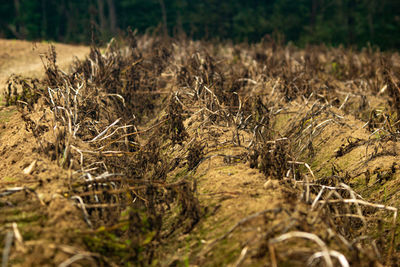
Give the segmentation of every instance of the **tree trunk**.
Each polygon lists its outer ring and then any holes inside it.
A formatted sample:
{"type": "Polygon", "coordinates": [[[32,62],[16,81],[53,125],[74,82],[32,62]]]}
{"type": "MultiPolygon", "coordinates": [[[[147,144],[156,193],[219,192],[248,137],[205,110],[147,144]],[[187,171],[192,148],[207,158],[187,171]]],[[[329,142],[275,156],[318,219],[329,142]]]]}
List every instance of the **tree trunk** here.
{"type": "Polygon", "coordinates": [[[166,36],[168,35],[167,18],[166,8],[165,5],[164,0],[159,0],[159,1],[161,8],[163,20],[163,27],[164,35],[166,36]]]}
{"type": "Polygon", "coordinates": [[[354,30],[355,24],[354,12],[356,7],[356,2],[352,0],[349,0],[347,4],[348,4],[347,7],[348,15],[347,13],[348,23],[348,34],[349,44],[354,44],[355,40],[355,34],[354,30]]]}
{"type": "Polygon", "coordinates": [[[97,0],[98,6],[98,13],[100,25],[100,30],[102,34],[104,34],[106,30],[107,24],[106,18],[104,14],[104,4],[103,0],[97,0]]]}
{"type": "Polygon", "coordinates": [[[115,7],[114,0],[107,0],[109,13],[110,26],[110,30],[112,34],[116,34],[117,28],[117,19],[115,7]]]}
{"type": "Polygon", "coordinates": [[[24,33],[23,26],[20,20],[21,19],[20,8],[20,1],[18,0],[14,0],[15,16],[17,19],[15,23],[15,25],[14,36],[15,34],[17,38],[24,38],[24,33]]]}
{"type": "Polygon", "coordinates": [[[311,17],[310,21],[312,32],[313,35],[315,31],[316,20],[318,4],[318,0],[312,0],[312,4],[311,17]]]}
{"type": "Polygon", "coordinates": [[[368,22],[369,32],[370,38],[369,38],[372,42],[374,39],[374,27],[373,18],[375,9],[375,5],[373,1],[370,1],[368,7],[368,22]]]}
{"type": "Polygon", "coordinates": [[[44,39],[48,37],[47,28],[47,18],[46,5],[46,1],[44,0],[42,0],[42,22],[41,33],[41,37],[44,39]]]}

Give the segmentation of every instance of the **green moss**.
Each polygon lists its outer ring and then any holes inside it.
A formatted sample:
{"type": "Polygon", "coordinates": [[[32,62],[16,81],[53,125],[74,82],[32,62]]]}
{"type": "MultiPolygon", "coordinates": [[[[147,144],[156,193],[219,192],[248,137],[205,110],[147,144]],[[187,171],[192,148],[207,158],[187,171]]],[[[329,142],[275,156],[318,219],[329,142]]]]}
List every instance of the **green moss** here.
{"type": "Polygon", "coordinates": [[[16,265],[23,266],[22,264],[24,263],[25,259],[17,257],[17,258],[10,259],[9,262],[9,266],[13,266],[16,265]]]}
{"type": "Polygon", "coordinates": [[[17,178],[8,176],[7,176],[3,178],[2,177],[2,181],[7,182],[13,182],[17,181],[17,178]]]}
{"type": "Polygon", "coordinates": [[[239,242],[236,241],[236,242],[228,238],[221,241],[212,251],[210,257],[210,261],[206,261],[208,262],[203,266],[226,266],[231,263],[232,263],[237,260],[238,256],[240,255],[241,249],[239,245],[239,242]]]}
{"type": "Polygon", "coordinates": [[[24,226],[33,222],[38,222],[45,218],[46,217],[42,214],[35,212],[25,212],[27,211],[18,212],[18,210],[15,211],[16,214],[8,216],[7,217],[5,221],[7,223],[14,222],[18,222],[19,225],[24,226]]]}
{"type": "Polygon", "coordinates": [[[237,169],[236,171],[236,166],[234,165],[224,165],[226,166],[222,166],[215,169],[217,170],[232,175],[238,173],[237,169]]]}
{"type": "MultiPolygon", "coordinates": [[[[5,110],[0,110],[0,123],[5,123],[9,122],[10,118],[16,111],[16,109],[9,109],[5,110]]],[[[0,105],[1,107],[1,103],[0,105]]]]}
{"type": "Polygon", "coordinates": [[[129,208],[122,212],[118,223],[107,228],[103,226],[98,228],[94,233],[83,235],[83,241],[90,251],[98,253],[106,257],[111,259],[122,266],[129,266],[128,262],[144,263],[148,258],[147,252],[150,246],[151,248],[157,235],[157,231],[153,230],[150,220],[145,213],[139,212],[140,216],[141,222],[134,225],[134,229],[130,223],[129,218],[131,212],[138,212],[135,210],[129,208]]]}
{"type": "Polygon", "coordinates": [[[99,253],[103,255],[111,255],[116,256],[120,258],[126,258],[129,252],[129,244],[120,240],[120,239],[113,234],[108,232],[104,232],[99,234],[93,235],[88,235],[83,237],[83,240],[88,247],[89,247],[91,251],[99,253]]]}
{"type": "Polygon", "coordinates": [[[188,169],[187,168],[183,168],[179,170],[175,175],[176,176],[171,177],[170,183],[171,182],[175,182],[180,180],[185,177],[188,173],[188,169]]]}
{"type": "MultiPolygon", "coordinates": [[[[35,231],[22,231],[22,236],[24,241],[34,240],[38,238],[37,232],[35,231]]],[[[21,226],[20,228],[22,228],[21,226]]]]}

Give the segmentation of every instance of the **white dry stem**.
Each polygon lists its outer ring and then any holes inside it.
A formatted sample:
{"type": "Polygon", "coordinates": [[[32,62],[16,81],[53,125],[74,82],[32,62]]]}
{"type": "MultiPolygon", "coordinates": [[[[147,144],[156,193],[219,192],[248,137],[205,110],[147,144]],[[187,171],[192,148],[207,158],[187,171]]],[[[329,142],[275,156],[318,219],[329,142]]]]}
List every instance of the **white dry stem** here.
{"type": "Polygon", "coordinates": [[[81,150],[76,147],[72,145],[70,145],[71,148],[77,151],[80,155],[80,163],[83,168],[83,154],[81,150]]]}
{"type": "Polygon", "coordinates": [[[248,246],[245,246],[242,250],[239,257],[233,266],[237,267],[241,266],[241,265],[243,262],[245,258],[248,251],[248,246]]]}
{"type": "Polygon", "coordinates": [[[219,107],[220,105],[220,103],[217,96],[214,94],[215,93],[211,91],[208,87],[204,85],[203,87],[213,96],[219,107]]]}
{"type": "Polygon", "coordinates": [[[381,89],[378,94],[378,95],[382,95],[386,90],[387,88],[387,84],[385,84],[381,89]]]}
{"type": "Polygon", "coordinates": [[[82,254],[77,254],[75,255],[61,263],[61,264],[58,265],[58,267],[65,267],[69,266],[77,261],[88,258],[93,259],[90,256],[82,254]]]}
{"type": "Polygon", "coordinates": [[[14,235],[17,241],[18,242],[22,245],[23,244],[23,240],[22,235],[21,235],[17,225],[17,223],[13,222],[12,224],[14,235]]]}
{"type": "Polygon", "coordinates": [[[82,177],[87,176],[89,179],[85,180],[88,181],[96,181],[106,179],[110,177],[117,176],[123,176],[123,174],[121,173],[108,173],[107,171],[105,172],[100,175],[93,178],[90,174],[88,173],[82,177]],[[89,176],[89,174],[90,175],[90,179],[89,176]]]}
{"type": "Polygon", "coordinates": [[[336,200],[322,200],[318,202],[325,204],[330,203],[341,203],[358,204],[373,207],[375,208],[388,210],[393,212],[392,232],[390,249],[389,254],[390,255],[392,251],[394,243],[396,226],[398,209],[394,207],[381,204],[376,204],[368,202],[363,200],[357,199],[340,199],[336,200]]]}
{"type": "Polygon", "coordinates": [[[319,192],[317,196],[314,200],[311,206],[311,210],[314,210],[315,207],[318,202],[318,201],[321,197],[324,191],[325,187],[323,186],[319,192]]]}
{"type": "MultiPolygon", "coordinates": [[[[362,212],[362,211],[358,203],[355,203],[355,204],[357,211],[357,212],[366,228],[367,224],[362,212]]],[[[355,192],[347,185],[343,183],[341,183],[340,186],[341,186],[346,189],[347,189],[350,194],[351,198],[353,199],[357,199],[355,192]]]]}
{"type": "MultiPolygon", "coordinates": [[[[340,263],[342,267],[350,267],[349,263],[346,258],[343,254],[337,251],[333,250],[329,250],[329,252],[328,252],[330,256],[337,258],[340,263]]],[[[324,253],[322,252],[316,252],[308,259],[307,264],[307,265],[311,265],[314,260],[316,259],[324,256],[324,253]]]]}
{"type": "Polygon", "coordinates": [[[381,131],[385,131],[384,130],[383,128],[379,128],[377,129],[372,133],[369,135],[368,139],[369,139],[376,134],[381,131]]]}
{"type": "MultiPolygon", "coordinates": [[[[318,208],[320,209],[318,209],[316,214],[311,222],[311,224],[314,224],[316,222],[319,215],[319,214],[322,210],[327,204],[328,203],[324,203],[318,208]]],[[[325,198],[326,200],[330,199],[333,195],[337,194],[339,198],[339,199],[343,199],[335,190],[331,190],[327,195],[325,198]]],[[[319,203],[321,202],[316,202],[319,203]]]]}
{"type": "Polygon", "coordinates": [[[280,78],[279,76],[275,83],[271,91],[270,96],[270,97],[274,95],[276,88],[279,84],[280,80],[280,78]]]}
{"type": "MultiPolygon", "coordinates": [[[[349,190],[345,187],[339,186],[340,187],[330,186],[329,186],[313,183],[308,184],[311,186],[318,187],[324,187],[325,189],[334,190],[349,190]]],[[[365,199],[362,196],[353,191],[356,196],[361,199],[365,199]]],[[[296,181],[296,183],[305,183],[305,181],[296,181]]],[[[346,184],[342,183],[340,184],[344,184],[344,185],[346,184]]]]}
{"type": "MultiPolygon", "coordinates": [[[[104,161],[100,161],[92,163],[87,166],[85,166],[85,170],[83,171],[88,172],[89,172],[88,168],[90,168],[95,165],[102,165],[107,171],[106,163],[105,165],[104,161]]],[[[98,168],[97,166],[96,169],[98,168]]]]}
{"type": "Polygon", "coordinates": [[[345,199],[339,200],[341,199],[336,199],[334,200],[330,200],[324,201],[326,200],[321,200],[320,203],[348,203],[355,204],[355,203],[367,206],[374,207],[380,209],[384,209],[389,210],[394,212],[394,220],[397,216],[397,208],[394,207],[381,204],[376,204],[368,202],[363,200],[357,199],[345,199]]]}
{"type": "Polygon", "coordinates": [[[21,100],[17,100],[17,103],[19,103],[23,104],[27,106],[29,104],[26,102],[21,100]]]}
{"type": "Polygon", "coordinates": [[[242,82],[240,81],[245,81],[251,83],[255,85],[257,85],[257,82],[251,79],[247,78],[241,78],[236,81],[242,82]]]}
{"type": "Polygon", "coordinates": [[[25,248],[22,236],[18,228],[17,223],[13,222],[12,225],[14,236],[16,240],[16,245],[17,251],[24,252],[26,252],[26,248],[25,248]]]}
{"type": "Polygon", "coordinates": [[[339,108],[340,111],[343,107],[344,107],[347,102],[349,98],[350,94],[348,93],[345,99],[339,108]]]}
{"type": "Polygon", "coordinates": [[[70,90],[69,85],[66,79],[64,77],[63,79],[65,83],[65,90],[67,97],[65,97],[64,102],[65,100],[65,105],[68,110],[70,109],[70,90]]]}
{"type": "Polygon", "coordinates": [[[188,109],[187,108],[179,98],[178,96],[178,92],[177,90],[174,94],[174,97],[178,102],[184,109],[188,109]]]}
{"type": "Polygon", "coordinates": [[[369,122],[369,121],[365,123],[361,128],[363,129],[368,126],[369,122]]]}
{"type": "Polygon", "coordinates": [[[94,138],[91,140],[87,142],[90,143],[95,141],[101,137],[105,134],[106,134],[109,129],[118,123],[121,119],[122,118],[118,118],[118,119],[108,126],[107,126],[105,130],[104,130],[94,138]]]}
{"type": "Polygon", "coordinates": [[[320,253],[322,253],[322,257],[323,257],[328,267],[333,267],[332,259],[327,246],[317,235],[310,233],[297,231],[293,231],[288,233],[282,234],[282,235],[275,238],[269,240],[269,244],[273,244],[277,243],[293,238],[302,238],[310,240],[315,242],[322,250],[320,253]]]}
{"type": "MultiPolygon", "coordinates": [[[[94,180],[91,174],[90,173],[86,173],[82,176],[85,177],[87,177],[86,181],[85,179],[86,182],[91,181],[93,181],[94,180]]],[[[95,194],[94,197],[96,202],[100,202],[99,201],[97,194],[95,194]]],[[[91,187],[90,185],[89,187],[91,187]]]]}
{"type": "Polygon", "coordinates": [[[106,94],[106,96],[114,96],[121,100],[122,103],[125,108],[125,99],[119,94],[106,94]]]}
{"type": "Polygon", "coordinates": [[[75,125],[73,133],[73,137],[76,138],[76,134],[80,127],[80,124],[76,124],[78,125],[75,125]]]}
{"type": "Polygon", "coordinates": [[[315,133],[317,129],[326,124],[330,122],[334,122],[335,123],[336,121],[332,119],[327,119],[329,120],[326,120],[318,124],[313,130],[311,134],[314,135],[314,133],[315,133]]]}
{"type": "Polygon", "coordinates": [[[292,161],[288,161],[288,163],[293,164],[304,165],[308,170],[313,178],[314,180],[315,178],[315,176],[308,163],[304,162],[292,161]]]}
{"type": "Polygon", "coordinates": [[[23,170],[23,173],[27,175],[31,174],[33,171],[36,165],[37,161],[38,160],[34,160],[30,165],[23,170]]]}
{"type": "Polygon", "coordinates": [[[52,92],[55,93],[55,91],[49,87],[48,86],[48,91],[50,98],[51,104],[54,106],[52,107],[56,106],[56,105],[53,98],[52,93],[52,92]]]}
{"type": "Polygon", "coordinates": [[[238,98],[239,104],[238,110],[234,119],[235,124],[237,127],[241,124],[238,124],[239,116],[242,112],[241,111],[242,107],[242,103],[239,95],[235,92],[234,94],[236,94],[238,98]]]}
{"type": "Polygon", "coordinates": [[[13,194],[17,192],[25,190],[25,187],[16,187],[12,188],[8,188],[1,192],[0,193],[0,197],[1,197],[13,194]]]}
{"type": "Polygon", "coordinates": [[[122,129],[131,128],[129,127],[134,127],[134,125],[124,125],[126,126],[121,126],[117,128],[111,133],[110,134],[105,136],[98,140],[96,141],[101,141],[106,139],[114,135],[118,130],[122,129]]]}
{"type": "Polygon", "coordinates": [[[84,216],[84,218],[86,222],[89,226],[89,227],[93,227],[93,225],[90,220],[89,217],[89,215],[87,211],[84,203],[81,197],[79,196],[72,196],[71,199],[74,200],[78,200],[81,210],[82,209],[84,216]]]}
{"type": "MultiPolygon", "coordinates": [[[[73,123],[75,126],[78,120],[78,113],[77,108],[78,110],[77,105],[78,107],[77,100],[77,91],[76,94],[75,93],[73,101],[74,103],[74,110],[73,119],[73,123]]],[[[74,135],[75,137],[75,132],[74,135]]]]}

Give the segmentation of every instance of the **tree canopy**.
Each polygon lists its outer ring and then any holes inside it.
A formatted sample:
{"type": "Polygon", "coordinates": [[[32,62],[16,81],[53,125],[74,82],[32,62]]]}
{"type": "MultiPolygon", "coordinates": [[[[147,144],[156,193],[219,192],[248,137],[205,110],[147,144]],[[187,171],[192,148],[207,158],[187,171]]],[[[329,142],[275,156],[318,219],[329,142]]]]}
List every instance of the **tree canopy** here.
{"type": "Polygon", "coordinates": [[[256,42],[268,35],[286,42],[290,41],[300,45],[324,43],[330,45],[346,44],[361,47],[369,44],[378,46],[384,49],[395,49],[400,47],[400,0],[298,0],[294,1],[288,0],[200,0],[196,1],[186,0],[3,0],[0,9],[0,37],[34,40],[44,39],[65,42],[90,43],[92,31],[104,41],[129,27],[136,29],[141,33],[158,30],[171,36],[183,34],[195,39],[212,39],[231,40],[235,42],[256,42]]]}

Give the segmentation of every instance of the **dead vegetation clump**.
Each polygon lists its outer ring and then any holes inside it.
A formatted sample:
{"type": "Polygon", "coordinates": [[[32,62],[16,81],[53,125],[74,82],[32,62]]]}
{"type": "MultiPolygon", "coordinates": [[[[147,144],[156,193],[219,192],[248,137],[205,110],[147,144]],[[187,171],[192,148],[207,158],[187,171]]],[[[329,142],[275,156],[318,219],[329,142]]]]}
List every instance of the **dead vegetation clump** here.
{"type": "Polygon", "coordinates": [[[170,157],[163,147],[162,136],[155,134],[165,125],[169,125],[169,133],[173,144],[182,143],[185,133],[178,104],[171,103],[169,115],[164,121],[147,129],[140,130],[137,123],[154,112],[159,97],[157,84],[163,81],[161,75],[168,57],[168,49],[158,46],[163,42],[155,40],[150,40],[149,54],[142,54],[135,45],[131,45],[129,51],[112,48],[103,55],[95,46],[86,60],[75,63],[75,71],[70,74],[65,73],[57,68],[55,50],[51,48],[45,62],[46,78],[41,81],[33,81],[31,86],[22,78],[14,77],[9,83],[7,104],[17,104],[20,108],[28,130],[35,136],[40,152],[71,173],[66,182],[65,195],[82,210],[82,215],[90,230],[82,235],[89,250],[101,253],[112,262],[120,264],[126,261],[133,261],[147,265],[154,260],[157,244],[177,229],[187,233],[199,220],[201,212],[200,206],[194,195],[196,189],[192,182],[186,179],[172,183],[166,182],[166,175],[170,170],[170,157]],[[168,220],[172,225],[166,230],[164,226],[164,215],[170,213],[168,220]],[[22,93],[11,88],[22,84],[22,93]],[[151,138],[143,138],[144,133],[151,138]]]}
{"type": "MultiPolygon", "coordinates": [[[[190,236],[197,226],[218,213],[218,207],[202,209],[197,188],[198,166],[221,157],[228,168],[245,163],[264,174],[264,193],[249,194],[253,198],[276,191],[281,197],[274,208],[265,203],[265,208],[238,220],[232,213],[226,220],[238,222],[211,241],[202,239],[193,246],[187,263],[212,265],[215,261],[206,257],[224,242],[238,240],[239,251],[235,255],[236,267],[242,264],[344,266],[391,265],[399,262],[396,237],[398,233],[396,202],[375,205],[372,199],[353,188],[363,174],[369,191],[371,175],[381,185],[398,179],[394,163],[388,174],[379,169],[368,170],[369,162],[386,156],[397,157],[396,146],[398,139],[398,65],[391,64],[392,59],[378,51],[366,50],[357,52],[341,48],[311,47],[304,50],[267,42],[251,45],[212,44],[185,40],[178,42],[146,36],[138,38],[131,33],[125,46],[119,46],[113,39],[104,52],[94,46],[86,60],[76,62],[72,73],[66,74],[57,67],[55,52],[52,48],[45,64],[46,76],[42,81],[29,81],[15,77],[9,80],[6,102],[19,105],[27,128],[36,138],[40,152],[71,173],[65,183],[65,194],[81,211],[88,228],[81,233],[89,250],[104,256],[107,260],[96,258],[99,264],[123,264],[129,261],[144,265],[155,264],[165,256],[169,242],[181,244],[185,235],[190,236]],[[348,169],[340,169],[333,161],[345,159],[360,148],[365,148],[365,158],[349,158],[348,169]],[[341,138],[335,151],[323,151],[330,146],[331,136],[341,138]],[[362,137],[352,136],[357,130],[364,131],[362,137]]],[[[207,192],[208,196],[227,195],[221,202],[239,196],[242,192],[207,192]]],[[[174,259],[171,264],[186,261],[174,259]]],[[[226,175],[235,175],[229,169],[226,175]]]]}
{"type": "MultiPolygon", "coordinates": [[[[234,147],[246,147],[250,167],[258,167],[268,178],[281,180],[281,186],[298,189],[298,200],[309,208],[307,212],[296,209],[286,211],[296,223],[289,221],[281,222],[282,227],[268,233],[263,239],[242,245],[242,253],[238,258],[239,263],[246,262],[246,255],[250,257],[269,257],[272,266],[282,263],[323,264],[329,266],[357,264],[363,259],[363,264],[384,263],[388,264],[396,261],[394,254],[395,231],[397,220],[397,208],[368,202],[346,184],[352,181],[349,173],[332,170],[332,176],[317,177],[310,166],[319,152],[320,143],[315,143],[330,125],[342,128],[353,128],[344,121],[342,110],[353,111],[355,102],[357,112],[369,112],[372,108],[366,99],[378,91],[382,92],[385,87],[383,65],[363,67],[372,62],[380,62],[381,54],[368,51],[357,53],[340,49],[329,49],[317,47],[303,51],[290,47],[275,47],[272,54],[269,45],[259,44],[257,48],[239,50],[219,60],[220,54],[211,55],[197,50],[190,62],[182,67],[177,79],[181,88],[176,95],[182,96],[181,101],[201,121],[200,125],[206,132],[216,125],[232,132],[232,139],[223,142],[234,147]],[[243,82],[240,86],[232,86],[230,79],[243,82]],[[229,62],[231,59],[232,65],[214,62],[229,62]],[[246,73],[236,70],[246,67],[246,73]],[[295,105],[303,105],[305,109],[298,109],[295,105]],[[213,84],[209,77],[217,77],[213,84]],[[304,250],[297,246],[311,246],[304,250]],[[309,240],[305,241],[289,241],[297,239],[309,240]],[[390,238],[383,241],[389,232],[390,238]],[[225,88],[225,84],[230,84],[231,88],[225,88]]],[[[359,146],[370,144],[370,141],[349,137],[348,143],[336,152],[336,157],[341,157],[359,146]]],[[[227,238],[233,231],[265,213],[261,212],[244,219],[218,241],[227,238]]],[[[284,218],[269,218],[271,224],[284,218]]],[[[185,52],[190,55],[190,48],[186,48],[185,52]]],[[[219,149],[218,145],[207,150],[219,149]]]]}

